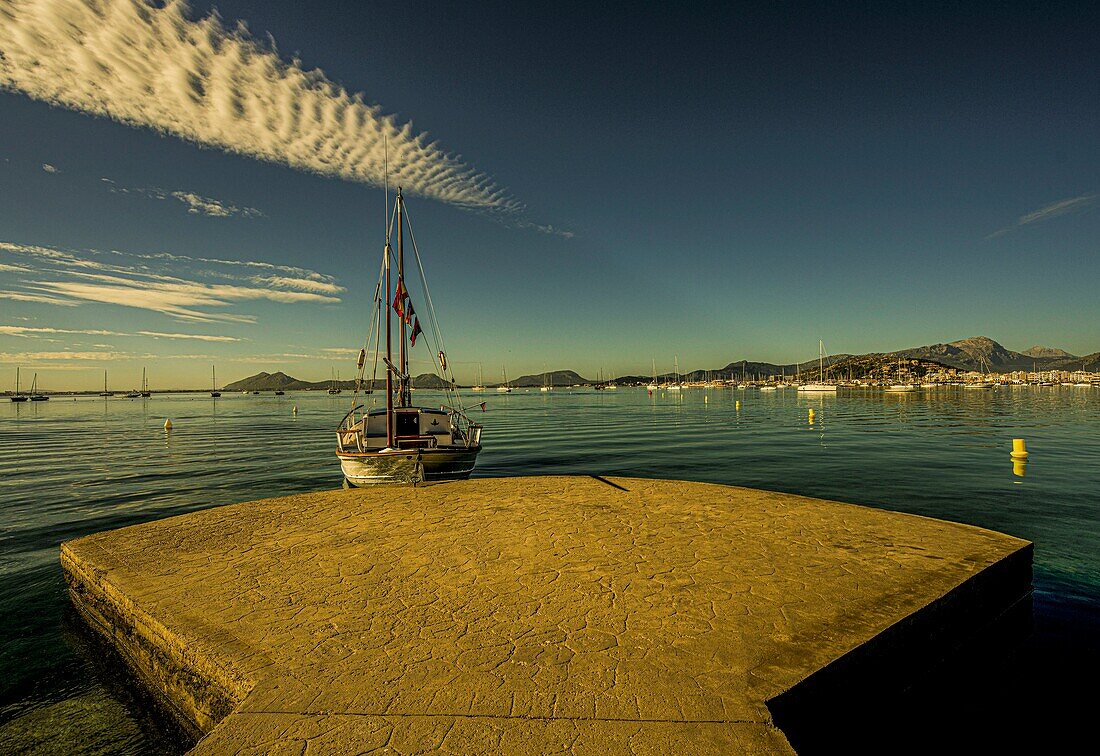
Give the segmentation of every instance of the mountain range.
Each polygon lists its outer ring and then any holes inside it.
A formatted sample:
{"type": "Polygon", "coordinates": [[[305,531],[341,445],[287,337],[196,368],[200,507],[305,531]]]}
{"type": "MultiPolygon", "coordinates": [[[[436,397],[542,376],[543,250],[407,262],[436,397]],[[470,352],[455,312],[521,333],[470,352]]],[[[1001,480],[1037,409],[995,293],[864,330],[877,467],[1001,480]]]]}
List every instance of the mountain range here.
{"type": "MultiPolygon", "coordinates": [[[[1058,348],[1035,346],[1022,352],[1011,351],[989,337],[978,336],[952,342],[903,349],[892,352],[857,355],[843,354],[830,356],[824,359],[826,377],[839,375],[859,377],[881,372],[901,360],[920,360],[927,367],[941,366],[970,371],[1010,372],[1015,371],[1052,370],[1100,372],[1100,352],[1077,356],[1058,348]]],[[[800,363],[780,364],[743,360],[732,362],[723,367],[711,370],[696,370],[679,374],[679,380],[698,381],[709,379],[728,380],[756,377],[807,374],[811,376],[818,370],[818,359],[800,363]]],[[[308,382],[294,378],[282,372],[262,373],[225,385],[225,391],[327,390],[333,381],[308,382]]],[[[509,382],[514,388],[539,387],[547,382],[558,387],[596,383],[571,370],[558,370],[522,376],[509,382]]],[[[447,383],[432,372],[412,377],[413,388],[442,389],[447,383]]],[[[613,379],[618,383],[646,383],[653,379],[652,375],[626,375],[613,379]]],[[[342,390],[354,389],[354,381],[337,381],[342,390]]],[[[677,379],[670,373],[657,375],[658,383],[677,379]]],[[[384,387],[384,381],[375,381],[375,388],[384,387]]]]}

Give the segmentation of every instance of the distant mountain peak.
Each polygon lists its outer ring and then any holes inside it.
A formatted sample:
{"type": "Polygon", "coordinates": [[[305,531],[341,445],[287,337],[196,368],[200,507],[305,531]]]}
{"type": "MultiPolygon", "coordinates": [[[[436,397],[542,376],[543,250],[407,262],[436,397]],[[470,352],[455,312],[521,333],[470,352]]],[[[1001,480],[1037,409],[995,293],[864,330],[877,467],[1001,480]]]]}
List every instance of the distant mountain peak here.
{"type": "Polygon", "coordinates": [[[1062,349],[1037,345],[1023,351],[1022,354],[1035,358],[1067,358],[1074,359],[1076,356],[1062,349]]]}

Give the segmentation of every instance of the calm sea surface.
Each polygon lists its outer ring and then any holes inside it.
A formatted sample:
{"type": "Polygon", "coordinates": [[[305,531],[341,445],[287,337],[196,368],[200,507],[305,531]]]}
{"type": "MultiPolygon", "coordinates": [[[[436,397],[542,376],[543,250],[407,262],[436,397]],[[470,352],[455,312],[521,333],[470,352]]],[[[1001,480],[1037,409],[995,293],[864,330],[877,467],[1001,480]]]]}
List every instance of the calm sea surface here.
{"type": "MultiPolygon", "coordinates": [[[[1096,684],[1100,641],[1100,388],[1017,388],[980,391],[940,388],[911,395],[856,391],[825,397],[778,391],[698,389],[652,396],[638,389],[465,394],[469,403],[488,401],[478,476],[579,473],[688,479],[755,487],[864,504],[978,525],[1035,541],[1035,635],[1005,657],[1006,668],[975,684],[973,695],[1011,696],[1028,710],[1055,699],[1070,673],[1096,684]],[[1009,456],[1012,437],[1025,437],[1032,455],[1023,476],[1015,475],[1009,456]]],[[[56,397],[47,403],[0,404],[0,751],[155,753],[179,751],[180,743],[130,684],[121,681],[71,613],[58,561],[59,543],[91,533],[217,505],[336,487],[341,483],[332,429],[349,407],[350,397],[305,392],[276,396],[159,395],[143,400],[56,397]],[[170,434],[162,428],[167,417],[175,424],[170,434]]],[[[414,399],[429,406],[441,400],[433,392],[416,392],[414,399]]]]}

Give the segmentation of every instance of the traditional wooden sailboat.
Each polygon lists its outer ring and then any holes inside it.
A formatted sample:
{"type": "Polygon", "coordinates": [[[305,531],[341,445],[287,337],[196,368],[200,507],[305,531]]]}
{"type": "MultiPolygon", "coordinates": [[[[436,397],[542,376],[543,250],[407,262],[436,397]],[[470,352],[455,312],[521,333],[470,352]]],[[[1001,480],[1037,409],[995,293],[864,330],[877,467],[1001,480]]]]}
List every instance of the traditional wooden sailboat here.
{"type": "Polygon", "coordinates": [[[10,401],[18,403],[28,401],[28,396],[20,392],[20,369],[17,365],[15,392],[10,395],[10,401]]]}
{"type": "Polygon", "coordinates": [[[373,340],[373,370],[368,386],[374,386],[381,355],[385,371],[385,406],[369,408],[355,402],[364,383],[367,348],[360,350],[353,406],[337,426],[337,457],[347,484],[355,486],[388,483],[466,479],[473,471],[480,448],[482,425],[471,421],[464,411],[453,375],[448,369],[442,335],[435,318],[423,268],[400,188],[390,223],[396,218],[397,248],[395,261],[389,228],[374,299],[375,312],[366,342],[368,348],[373,340]],[[433,336],[437,343],[430,349],[433,364],[443,376],[448,402],[437,409],[411,405],[411,381],[409,373],[409,352],[419,338],[427,344],[433,336]],[[432,336],[423,331],[405,282],[404,226],[408,225],[432,336]],[[399,346],[396,364],[392,354],[393,316],[397,313],[399,346]],[[385,330],[385,352],[379,352],[379,332],[385,330]],[[392,265],[396,262],[396,287],[392,286],[392,265]]]}

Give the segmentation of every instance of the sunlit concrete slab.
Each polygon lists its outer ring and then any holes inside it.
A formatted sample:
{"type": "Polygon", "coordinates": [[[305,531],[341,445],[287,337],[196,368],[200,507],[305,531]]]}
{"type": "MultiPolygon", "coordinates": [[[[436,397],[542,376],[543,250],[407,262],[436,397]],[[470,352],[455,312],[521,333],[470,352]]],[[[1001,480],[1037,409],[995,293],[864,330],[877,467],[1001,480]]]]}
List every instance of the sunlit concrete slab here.
{"type": "Polygon", "coordinates": [[[976,615],[993,617],[1030,591],[1031,546],[1025,541],[978,528],[846,504],[741,488],[688,482],[592,477],[528,477],[315,493],[221,507],[64,543],[61,554],[74,602],[153,689],[202,735],[196,753],[344,752],[387,749],[391,752],[771,752],[791,750],[768,705],[819,678],[855,675],[862,655],[875,660],[876,675],[889,674],[893,662],[970,630],[976,615]]]}

